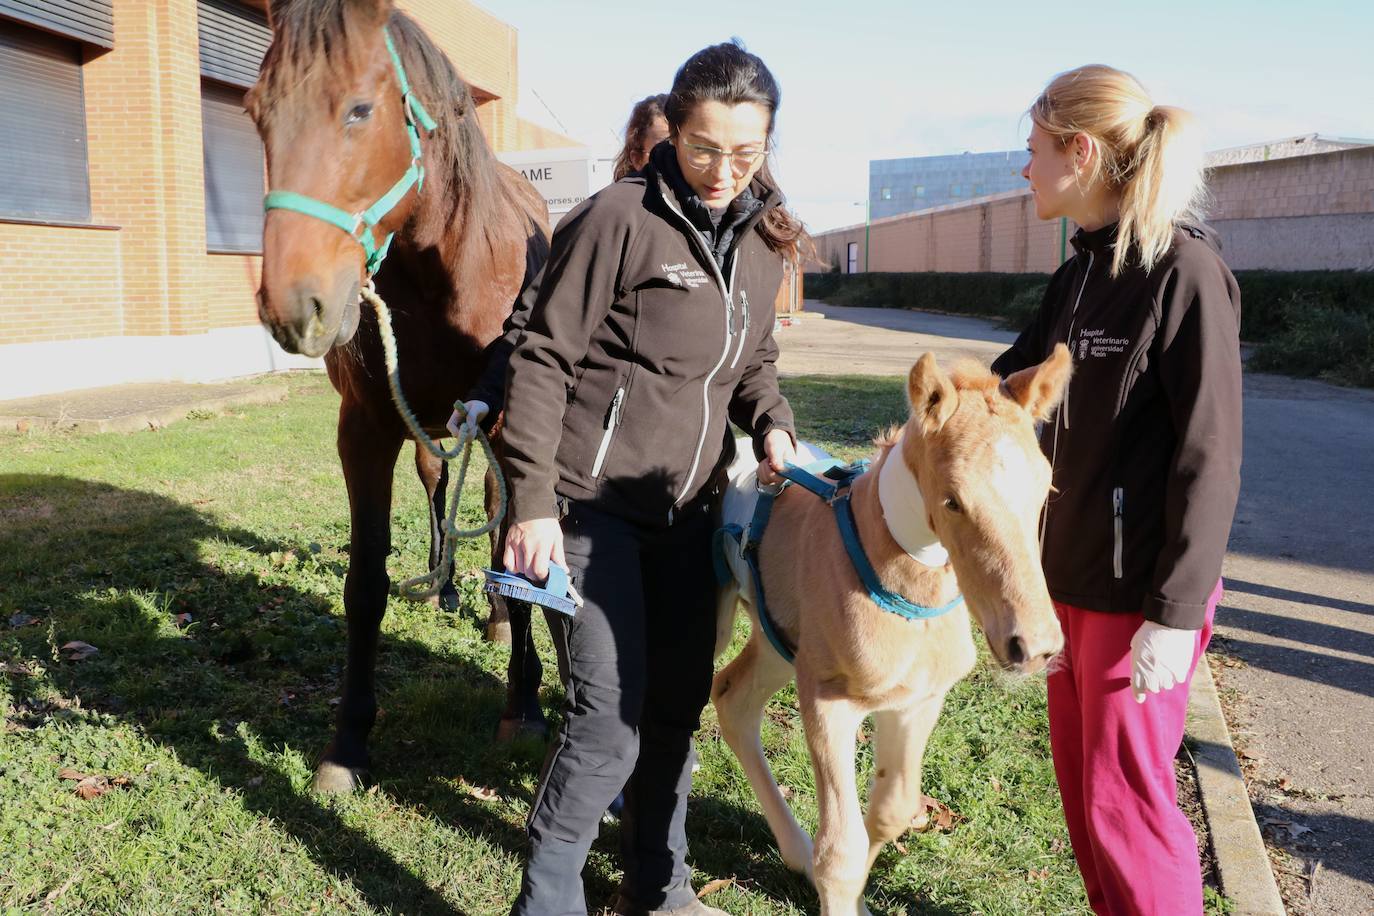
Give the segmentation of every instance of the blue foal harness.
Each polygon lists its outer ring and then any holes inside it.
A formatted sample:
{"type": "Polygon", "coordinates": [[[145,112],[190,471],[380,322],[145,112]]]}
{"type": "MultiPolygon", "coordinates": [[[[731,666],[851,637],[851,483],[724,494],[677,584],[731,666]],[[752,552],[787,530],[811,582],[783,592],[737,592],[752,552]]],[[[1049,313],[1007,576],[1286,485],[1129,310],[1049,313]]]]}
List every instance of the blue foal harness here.
{"type": "Polygon", "coordinates": [[[768,611],[758,561],[758,551],[777,497],[791,484],[800,485],[832,506],[846,552],[870,600],[881,609],[912,621],[933,619],[952,611],[964,602],[962,594],[938,607],[919,605],[885,588],[867,557],[858,533],[850,500],[851,485],[869,468],[866,459],[845,466],[829,459],[802,467],[792,466],[781,472],[784,482],[778,487],[760,487],[758,501],[747,529],[732,523],[715,532],[715,553],[717,578],[723,584],[732,579],[725,552],[731,539],[738,541],[752,580],[758,619],[764,634],[778,653],[790,664],[795,661],[796,650],[779,630],[768,611]]]}
{"type": "Polygon", "coordinates": [[[413,94],[405,71],[388,29],[383,27],[386,46],[393,63],[400,91],[411,158],[407,171],[379,200],[363,211],[351,213],[324,201],[291,191],[273,190],[265,195],[264,212],[282,208],[314,217],[338,228],[352,237],[364,249],[366,274],[370,277],[376,273],[388,251],[393,236],[389,233],[379,245],[373,230],[414,186],[417,190],[423,188],[424,174],[419,128],[429,132],[435,130],[436,122],[413,94]]]}

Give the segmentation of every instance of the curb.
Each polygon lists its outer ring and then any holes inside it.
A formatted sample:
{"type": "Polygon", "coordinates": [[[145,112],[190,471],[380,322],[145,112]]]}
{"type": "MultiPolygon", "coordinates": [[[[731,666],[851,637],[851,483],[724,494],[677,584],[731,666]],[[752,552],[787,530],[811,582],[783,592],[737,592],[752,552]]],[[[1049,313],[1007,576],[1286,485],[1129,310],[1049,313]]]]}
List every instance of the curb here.
{"type": "Polygon", "coordinates": [[[1284,916],[1285,911],[1223,714],[1210,666],[1205,658],[1195,671],[1190,694],[1186,734],[1194,755],[1200,800],[1209,829],[1219,880],[1223,893],[1234,903],[1236,916],[1284,916]]]}
{"type": "Polygon", "coordinates": [[[207,398],[190,398],[176,405],[111,417],[99,417],[95,418],[0,415],[0,431],[13,433],[17,428],[73,431],[87,433],[129,432],[159,428],[186,418],[193,411],[221,411],[231,407],[277,403],[288,398],[289,390],[285,384],[262,384],[233,394],[207,398]]]}

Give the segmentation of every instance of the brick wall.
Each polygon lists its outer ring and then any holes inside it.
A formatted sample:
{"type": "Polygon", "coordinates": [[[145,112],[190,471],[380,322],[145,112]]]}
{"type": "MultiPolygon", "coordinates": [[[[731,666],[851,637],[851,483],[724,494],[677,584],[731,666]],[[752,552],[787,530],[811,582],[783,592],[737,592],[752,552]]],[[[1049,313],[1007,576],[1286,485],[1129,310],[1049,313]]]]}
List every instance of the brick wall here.
{"type": "MultiPolygon", "coordinates": [[[[115,47],[108,51],[86,50],[83,70],[93,222],[113,229],[67,228],[0,222],[0,252],[9,268],[0,292],[0,346],[103,336],[201,335],[211,330],[255,325],[260,260],[257,256],[208,254],[206,243],[196,0],[113,0],[115,47]]],[[[400,7],[417,18],[482,100],[478,116],[495,150],[577,144],[569,138],[521,121],[514,113],[518,96],[516,31],[466,0],[400,0],[400,7]]]]}
{"type": "MultiPolygon", "coordinates": [[[[1221,237],[1227,262],[1234,269],[1374,269],[1374,147],[1219,167],[1210,171],[1207,182],[1211,199],[1208,221],[1221,237]]],[[[869,228],[869,264],[872,271],[971,271],[1052,272],[1062,262],[1061,222],[1037,220],[1028,190],[997,195],[968,203],[874,221],[869,228]]],[[[846,268],[846,244],[859,244],[859,270],[864,270],[864,226],[858,225],[817,235],[819,269],[846,268]]]]}

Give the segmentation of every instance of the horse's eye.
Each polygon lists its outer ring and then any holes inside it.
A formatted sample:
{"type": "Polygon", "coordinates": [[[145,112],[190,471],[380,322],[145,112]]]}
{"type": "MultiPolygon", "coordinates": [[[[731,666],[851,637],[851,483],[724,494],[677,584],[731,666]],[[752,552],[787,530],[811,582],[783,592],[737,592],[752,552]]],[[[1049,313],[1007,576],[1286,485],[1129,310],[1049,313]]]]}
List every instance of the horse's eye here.
{"type": "Polygon", "coordinates": [[[953,496],[947,496],[943,502],[944,507],[950,511],[956,513],[962,513],[963,509],[959,502],[953,496]]]}
{"type": "Polygon", "coordinates": [[[369,103],[361,103],[352,107],[346,118],[346,124],[354,124],[368,119],[372,115],[373,106],[369,103]]]}

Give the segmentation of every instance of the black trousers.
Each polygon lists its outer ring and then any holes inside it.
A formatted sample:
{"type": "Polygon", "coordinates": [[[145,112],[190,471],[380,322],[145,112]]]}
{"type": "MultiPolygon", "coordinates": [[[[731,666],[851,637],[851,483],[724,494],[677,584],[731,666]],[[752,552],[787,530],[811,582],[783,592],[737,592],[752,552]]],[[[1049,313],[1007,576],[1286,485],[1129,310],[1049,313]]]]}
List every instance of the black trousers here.
{"type": "Polygon", "coordinates": [[[705,510],[687,512],[669,529],[650,529],[573,503],[562,523],[566,556],[573,581],[586,602],[573,619],[551,611],[546,614],[558,649],[560,674],[567,693],[563,724],[549,753],[528,821],[529,854],[520,894],[512,909],[513,916],[584,916],[587,911],[580,871],[607,807],[624,788],[625,805],[621,820],[624,873],[622,892],[638,907],[669,910],[693,902],[684,823],[694,755],[691,741],[710,693],[715,633],[715,581],[711,553],[712,521],[705,510]]]}

